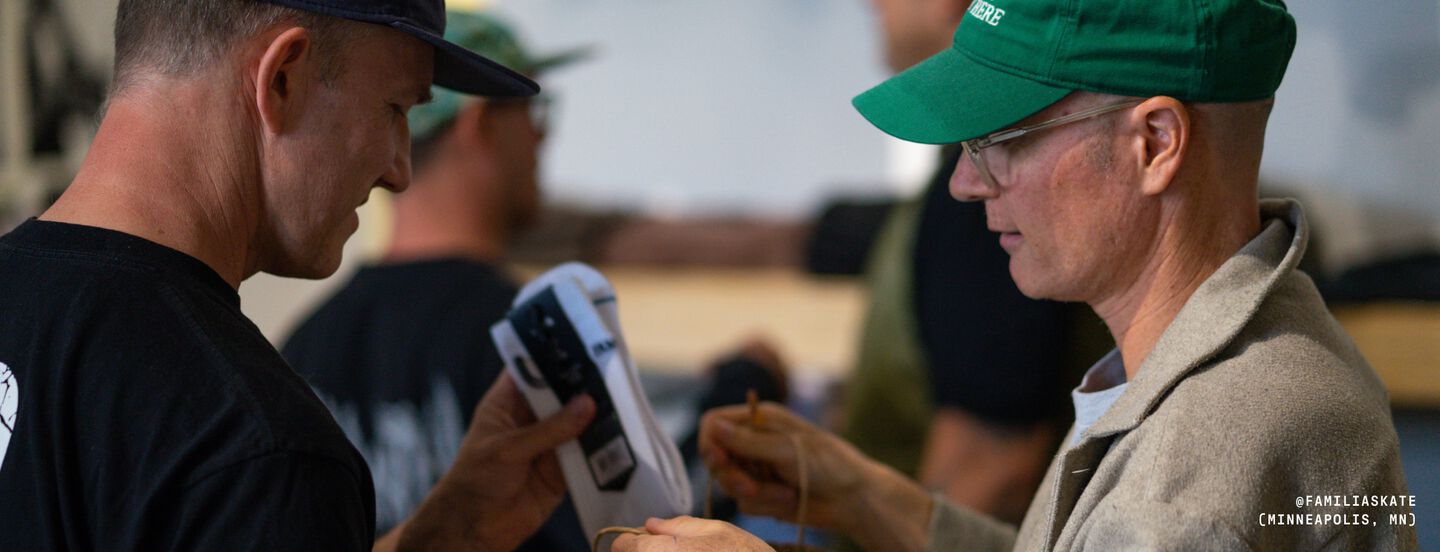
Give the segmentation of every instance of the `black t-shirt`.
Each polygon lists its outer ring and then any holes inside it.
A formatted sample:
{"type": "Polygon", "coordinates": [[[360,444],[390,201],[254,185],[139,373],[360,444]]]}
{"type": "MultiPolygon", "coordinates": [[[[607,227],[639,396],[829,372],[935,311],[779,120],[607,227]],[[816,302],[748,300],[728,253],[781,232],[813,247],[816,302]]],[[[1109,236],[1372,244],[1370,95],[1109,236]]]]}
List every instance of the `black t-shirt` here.
{"type": "MultiPolygon", "coordinates": [[[[475,408],[503,368],[489,333],[489,327],[505,315],[518,289],[492,265],[456,258],[365,266],[298,327],[282,347],[282,353],[330,407],[340,425],[369,463],[377,490],[377,526],[382,532],[410,515],[452,463],[475,408]]],[[[589,545],[568,500],[520,550],[586,550],[589,545]]]]}
{"type": "MultiPolygon", "coordinates": [[[[953,146],[946,149],[940,167],[925,192],[914,250],[914,303],[919,336],[926,355],[936,404],[963,409],[993,423],[1023,425],[1063,416],[1068,412],[1067,389],[1074,384],[1070,364],[1094,362],[1099,356],[1087,351],[1071,354],[1077,349],[1096,349],[1073,341],[1097,339],[1074,330],[1092,316],[1084,308],[1024,297],[1009,274],[1009,256],[998,244],[998,234],[988,231],[983,202],[959,202],[949,194],[948,184],[962,149],[953,146]]],[[[1098,345],[1098,350],[1108,349],[1107,342],[1098,345]]]]}
{"type": "Polygon", "coordinates": [[[372,545],[374,498],[366,467],[317,398],[240,311],[238,294],[213,271],[195,258],[134,236],[92,227],[30,220],[0,240],[0,410],[6,422],[0,434],[0,550],[364,550],[372,545]]]}

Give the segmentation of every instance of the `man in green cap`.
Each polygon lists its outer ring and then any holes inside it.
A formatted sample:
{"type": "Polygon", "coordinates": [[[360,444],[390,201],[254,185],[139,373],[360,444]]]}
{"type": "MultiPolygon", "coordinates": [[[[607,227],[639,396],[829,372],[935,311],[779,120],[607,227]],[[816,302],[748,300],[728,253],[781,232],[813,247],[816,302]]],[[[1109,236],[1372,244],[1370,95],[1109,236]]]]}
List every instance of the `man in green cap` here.
{"type": "MultiPolygon", "coordinates": [[[[745,408],[716,409],[703,419],[700,448],[716,479],[745,511],[793,520],[803,505],[806,523],[842,531],[870,550],[1416,550],[1415,528],[1393,521],[1413,515],[1384,387],[1327,310],[1309,277],[1296,270],[1310,232],[1298,203],[1257,198],[1257,181],[1267,118],[1296,39],[1295,23],[1279,0],[1087,0],[1083,2],[975,0],[949,49],[856,98],[855,105],[877,127],[904,140],[961,144],[965,152],[950,183],[957,199],[984,202],[989,226],[1010,256],[1010,274],[1027,296],[1088,303],[1107,324],[1118,348],[1093,366],[1072,396],[1077,418],[1018,530],[948,502],[775,405],[763,406],[764,428],[751,428],[745,408]],[[756,465],[777,477],[756,477],[756,465]]],[[[614,550],[766,550],[765,544],[723,523],[681,518],[647,523],[648,536],[619,538],[614,550]]]]}
{"type": "MultiPolygon", "coordinates": [[[[293,332],[281,352],[325,401],[350,440],[365,457],[375,481],[377,529],[381,534],[410,515],[454,460],[467,428],[468,416],[501,372],[502,364],[488,335],[488,326],[504,316],[518,288],[499,268],[510,239],[534,220],[539,209],[538,152],[546,130],[547,97],[482,98],[433,87],[431,102],[413,108],[408,115],[414,176],[407,192],[394,196],[394,224],[388,249],[379,263],[364,266],[293,332]]],[[[530,77],[575,58],[579,51],[544,57],[531,56],[505,24],[490,15],[453,11],[447,14],[446,38],[530,77]]],[[[568,500],[521,550],[577,549],[587,542],[568,500]]]]}

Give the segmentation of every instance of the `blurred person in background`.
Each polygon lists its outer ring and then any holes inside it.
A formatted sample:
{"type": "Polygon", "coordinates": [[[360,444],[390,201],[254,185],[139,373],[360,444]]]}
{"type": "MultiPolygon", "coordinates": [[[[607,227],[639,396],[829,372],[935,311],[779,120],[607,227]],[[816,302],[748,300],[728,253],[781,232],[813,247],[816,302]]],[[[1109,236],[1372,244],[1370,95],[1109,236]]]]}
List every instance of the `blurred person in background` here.
{"type": "MultiPolygon", "coordinates": [[[[953,145],[942,148],[936,171],[920,194],[893,207],[869,255],[866,273],[870,302],[861,337],[855,373],[847,391],[846,416],[841,434],[863,452],[911,476],[956,502],[1014,523],[1020,520],[1069,417],[1066,393],[1082,371],[1113,345],[1098,320],[1085,307],[1026,298],[1008,274],[1008,256],[987,228],[983,204],[956,202],[947,188],[962,148],[953,145]]],[[[883,32],[885,61],[896,74],[947,48],[971,1],[967,0],[872,0],[883,32]]]]}
{"type": "MultiPolygon", "coordinates": [[[[468,417],[504,367],[489,336],[489,326],[504,316],[519,288],[501,267],[511,239],[534,222],[541,204],[538,182],[539,153],[546,130],[549,97],[478,98],[434,86],[432,101],[409,111],[414,179],[406,193],[394,195],[394,222],[387,250],[380,262],[364,266],[298,326],[281,348],[286,360],[310,383],[366,460],[376,485],[377,529],[382,534],[413,512],[454,460],[467,429],[468,417]]],[[[445,38],[531,77],[580,57],[580,50],[539,57],[526,50],[508,25],[489,14],[454,10],[448,13],[445,38]]],[[[587,542],[568,498],[538,533],[522,545],[520,550],[565,550],[585,548],[587,542]]]]}

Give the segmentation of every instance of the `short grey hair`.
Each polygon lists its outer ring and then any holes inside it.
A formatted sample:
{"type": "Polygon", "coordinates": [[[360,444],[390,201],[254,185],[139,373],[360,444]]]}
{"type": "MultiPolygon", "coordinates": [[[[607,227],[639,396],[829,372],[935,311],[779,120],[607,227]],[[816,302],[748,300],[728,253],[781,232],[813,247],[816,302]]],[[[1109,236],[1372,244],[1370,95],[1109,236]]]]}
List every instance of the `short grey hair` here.
{"type": "Polygon", "coordinates": [[[360,25],[342,19],[303,11],[255,0],[120,0],[115,25],[115,60],[111,96],[116,95],[147,75],[178,77],[191,75],[219,60],[240,42],[276,24],[289,23],[308,29],[311,34],[315,58],[321,66],[321,81],[332,82],[342,71],[338,55],[348,34],[342,28],[347,25],[360,25]]]}

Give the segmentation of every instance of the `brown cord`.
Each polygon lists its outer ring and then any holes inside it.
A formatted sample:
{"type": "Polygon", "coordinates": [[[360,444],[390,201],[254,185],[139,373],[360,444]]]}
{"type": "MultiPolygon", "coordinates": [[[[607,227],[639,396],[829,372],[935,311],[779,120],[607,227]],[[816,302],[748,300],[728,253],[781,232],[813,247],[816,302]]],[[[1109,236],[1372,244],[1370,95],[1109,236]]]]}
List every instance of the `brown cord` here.
{"type": "Polygon", "coordinates": [[[648,531],[638,528],[623,527],[617,526],[602,528],[593,539],[592,544],[592,552],[599,552],[599,546],[603,538],[607,535],[615,534],[616,535],[624,534],[641,535],[647,535],[648,531]]]}
{"type": "Polygon", "coordinates": [[[713,494],[712,489],[713,477],[707,471],[706,478],[705,493],[702,517],[706,519],[713,519],[713,494]]]}
{"type": "Polygon", "coordinates": [[[808,500],[809,490],[807,461],[802,444],[800,435],[796,433],[787,433],[793,445],[797,464],[799,493],[796,517],[797,532],[796,547],[800,549],[805,549],[805,520],[808,508],[808,500]]]}

